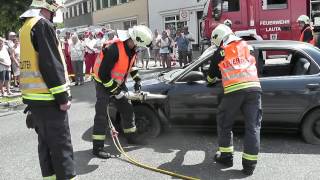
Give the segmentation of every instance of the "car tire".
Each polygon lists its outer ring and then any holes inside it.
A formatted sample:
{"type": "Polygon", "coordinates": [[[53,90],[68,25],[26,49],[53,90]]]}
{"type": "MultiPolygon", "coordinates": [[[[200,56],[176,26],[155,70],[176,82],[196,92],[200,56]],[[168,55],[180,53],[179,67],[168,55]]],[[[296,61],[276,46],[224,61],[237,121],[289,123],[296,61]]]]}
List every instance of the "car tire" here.
{"type": "Polygon", "coordinates": [[[160,120],[158,116],[150,107],[143,105],[136,105],[134,106],[135,120],[138,132],[138,134],[144,137],[150,138],[154,138],[159,136],[161,132],[161,125],[160,120]]]}
{"type": "Polygon", "coordinates": [[[302,136],[307,143],[313,144],[320,145],[320,109],[317,109],[306,116],[302,124],[301,130],[302,132],[302,136]]]}

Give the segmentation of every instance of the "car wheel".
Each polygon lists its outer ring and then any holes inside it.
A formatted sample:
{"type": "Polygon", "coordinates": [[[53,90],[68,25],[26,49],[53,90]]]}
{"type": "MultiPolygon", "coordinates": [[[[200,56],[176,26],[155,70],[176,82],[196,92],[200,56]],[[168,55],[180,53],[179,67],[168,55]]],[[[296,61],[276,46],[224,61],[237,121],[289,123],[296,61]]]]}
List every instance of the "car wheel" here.
{"type": "Polygon", "coordinates": [[[303,137],[306,142],[311,144],[315,144],[319,145],[320,143],[320,109],[313,111],[312,113],[306,116],[304,120],[301,128],[303,137]]]}
{"type": "Polygon", "coordinates": [[[139,135],[150,138],[154,138],[158,136],[161,132],[161,127],[160,120],[156,113],[150,108],[147,106],[140,105],[136,105],[135,107],[134,105],[135,120],[138,132],[139,135]]]}

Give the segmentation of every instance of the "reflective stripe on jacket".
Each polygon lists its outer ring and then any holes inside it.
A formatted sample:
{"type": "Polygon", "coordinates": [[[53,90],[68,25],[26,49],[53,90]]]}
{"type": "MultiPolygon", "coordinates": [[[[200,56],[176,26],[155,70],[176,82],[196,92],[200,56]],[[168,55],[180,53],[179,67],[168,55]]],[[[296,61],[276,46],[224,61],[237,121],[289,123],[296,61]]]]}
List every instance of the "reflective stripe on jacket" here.
{"type": "MultiPolygon", "coordinates": [[[[304,35],[306,30],[311,30],[313,35],[313,32],[310,26],[308,27],[306,27],[301,34],[300,37],[299,41],[304,42],[303,39],[304,41],[304,35]]],[[[315,45],[315,38],[313,37],[314,38],[307,43],[309,43],[313,45],[315,45]]]]}
{"type": "MultiPolygon", "coordinates": [[[[104,86],[108,87],[108,83],[111,85],[113,80],[117,82],[118,85],[121,85],[126,80],[128,73],[129,72],[130,72],[133,65],[137,56],[134,55],[130,61],[129,59],[129,57],[126,52],[124,42],[120,41],[121,40],[116,40],[115,42],[118,48],[119,53],[119,57],[111,72],[111,76],[112,80],[109,82],[104,86]]],[[[102,50],[95,62],[94,69],[93,67],[94,76],[95,80],[101,83],[102,83],[99,77],[99,72],[100,66],[104,58],[104,55],[102,50]]]]}
{"type": "MultiPolygon", "coordinates": [[[[20,81],[20,86],[22,93],[22,97],[27,100],[46,101],[50,101],[55,100],[53,95],[61,93],[66,91],[70,93],[68,76],[65,70],[66,84],[55,87],[49,89],[44,81],[39,68],[39,57],[37,52],[34,48],[31,39],[31,30],[41,18],[39,17],[32,17],[34,18],[27,19],[21,29],[20,34],[21,47],[20,48],[21,53],[20,56],[20,66],[21,70],[20,81]]],[[[59,45],[59,52],[65,64],[61,49],[59,45]]]]}
{"type": "Polygon", "coordinates": [[[254,57],[250,53],[247,43],[244,41],[235,41],[223,47],[225,55],[224,59],[218,65],[221,72],[223,85],[225,94],[247,88],[254,87],[261,87],[257,73],[256,65],[256,61],[254,57]]]}

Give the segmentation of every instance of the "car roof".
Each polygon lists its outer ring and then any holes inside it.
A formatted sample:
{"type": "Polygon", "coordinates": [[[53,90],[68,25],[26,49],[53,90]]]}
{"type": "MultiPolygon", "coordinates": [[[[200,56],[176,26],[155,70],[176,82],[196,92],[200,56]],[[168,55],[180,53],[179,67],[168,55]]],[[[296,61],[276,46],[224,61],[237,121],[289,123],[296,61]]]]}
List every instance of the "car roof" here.
{"type": "Polygon", "coordinates": [[[280,49],[278,50],[285,49],[289,49],[303,51],[310,56],[313,60],[317,62],[317,64],[320,64],[320,49],[308,43],[298,41],[284,40],[267,40],[259,41],[253,40],[255,41],[248,41],[248,44],[252,46],[253,46],[254,49],[270,49],[275,50],[280,49]]]}
{"type": "Polygon", "coordinates": [[[290,49],[300,49],[313,48],[312,45],[311,45],[307,43],[298,41],[284,40],[266,40],[260,41],[254,40],[256,41],[248,41],[248,44],[253,46],[255,48],[270,48],[279,49],[283,48],[290,49]]]}

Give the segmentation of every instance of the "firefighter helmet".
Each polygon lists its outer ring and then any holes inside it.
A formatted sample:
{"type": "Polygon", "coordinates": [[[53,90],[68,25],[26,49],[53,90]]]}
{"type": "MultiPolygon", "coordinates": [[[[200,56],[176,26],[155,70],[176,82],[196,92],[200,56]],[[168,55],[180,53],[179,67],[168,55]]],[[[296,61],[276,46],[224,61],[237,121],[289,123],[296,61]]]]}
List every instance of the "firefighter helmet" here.
{"type": "Polygon", "coordinates": [[[223,24],[219,24],[212,32],[211,37],[211,41],[214,45],[219,46],[220,46],[223,41],[227,39],[229,35],[233,34],[232,30],[227,26],[223,24]]]}
{"type": "Polygon", "coordinates": [[[232,21],[229,19],[227,19],[222,23],[230,27],[230,29],[232,25],[232,21]]]}
{"type": "Polygon", "coordinates": [[[32,8],[40,9],[43,8],[48,10],[52,12],[56,12],[61,6],[58,4],[57,4],[55,0],[33,0],[31,5],[29,6],[32,8]]]}
{"type": "Polygon", "coordinates": [[[297,22],[304,22],[306,24],[310,24],[310,18],[308,16],[304,15],[300,15],[297,20],[297,22]]]}
{"type": "Polygon", "coordinates": [[[142,47],[146,47],[150,45],[153,39],[153,34],[151,30],[146,26],[142,25],[137,25],[139,26],[134,26],[131,28],[129,28],[128,33],[130,37],[133,41],[136,46],[142,47]]]}

